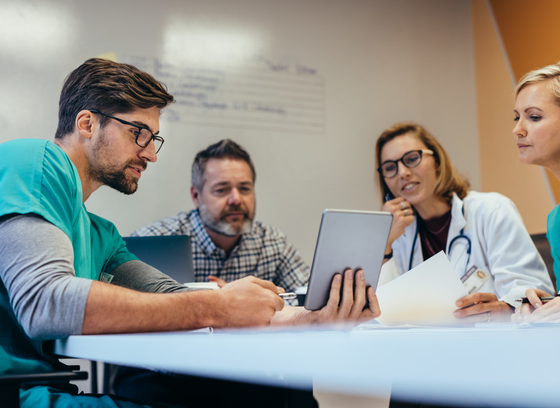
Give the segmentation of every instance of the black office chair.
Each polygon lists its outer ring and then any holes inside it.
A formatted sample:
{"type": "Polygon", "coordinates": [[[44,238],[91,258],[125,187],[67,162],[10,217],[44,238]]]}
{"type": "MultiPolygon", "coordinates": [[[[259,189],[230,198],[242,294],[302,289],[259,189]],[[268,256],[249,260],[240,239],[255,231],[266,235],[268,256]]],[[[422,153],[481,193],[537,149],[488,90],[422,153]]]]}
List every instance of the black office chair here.
{"type": "Polygon", "coordinates": [[[545,234],[535,234],[530,236],[544,261],[552,281],[555,292],[557,292],[557,285],[556,278],[554,272],[553,265],[554,261],[551,252],[551,248],[548,240],[545,234]]]}
{"type": "MultiPolygon", "coordinates": [[[[81,372],[70,371],[66,372],[59,372],[28,374],[24,374],[4,375],[0,376],[0,400],[3,408],[20,408],[19,393],[22,386],[30,384],[37,385],[54,385],[65,382],[77,380],[84,380],[88,378],[88,372],[81,372]]],[[[79,369],[79,366],[67,366],[71,369],[79,369]]]]}
{"type": "Polygon", "coordinates": [[[64,388],[69,381],[80,380],[88,380],[88,372],[76,372],[81,368],[78,366],[66,365],[58,361],[53,355],[54,345],[53,341],[43,343],[38,340],[33,340],[28,337],[19,323],[13,311],[6,288],[0,278],[0,318],[2,341],[9,348],[16,345],[24,355],[35,356],[39,359],[41,354],[45,352],[45,358],[51,358],[51,365],[55,371],[47,373],[10,374],[0,375],[0,407],[5,408],[15,408],[20,406],[19,394],[21,386],[30,385],[53,385],[64,388]]]}

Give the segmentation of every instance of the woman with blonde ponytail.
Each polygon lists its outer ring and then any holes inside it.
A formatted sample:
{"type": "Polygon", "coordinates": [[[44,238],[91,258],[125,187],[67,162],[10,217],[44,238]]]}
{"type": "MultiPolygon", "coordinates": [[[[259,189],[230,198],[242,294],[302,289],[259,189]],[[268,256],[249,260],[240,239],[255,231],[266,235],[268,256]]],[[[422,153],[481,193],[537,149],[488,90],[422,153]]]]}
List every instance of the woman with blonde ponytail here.
{"type": "MultiPolygon", "coordinates": [[[[515,101],[514,114],[515,125],[512,132],[518,149],[518,158],[521,163],[539,165],[549,170],[554,176],[560,180],[560,62],[528,73],[519,81],[515,93],[515,101]]],[[[519,321],[546,323],[560,323],[560,298],[556,298],[547,303],[541,298],[554,295],[553,291],[536,287],[536,289],[529,289],[526,294],[531,304],[524,304],[517,311],[514,320],[519,321]]],[[[552,255],[554,259],[554,271],[558,279],[560,275],[560,206],[556,206],[550,213],[547,220],[547,237],[550,243],[552,255]]]]}

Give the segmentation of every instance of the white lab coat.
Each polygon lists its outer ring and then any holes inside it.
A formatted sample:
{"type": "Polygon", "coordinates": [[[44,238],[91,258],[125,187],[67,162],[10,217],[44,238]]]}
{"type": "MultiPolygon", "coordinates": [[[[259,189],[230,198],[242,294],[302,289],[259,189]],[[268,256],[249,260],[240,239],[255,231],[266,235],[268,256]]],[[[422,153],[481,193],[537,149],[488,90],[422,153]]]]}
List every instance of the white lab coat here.
{"type": "MultiPolygon", "coordinates": [[[[473,265],[488,273],[490,278],[477,292],[495,293],[499,299],[515,307],[520,304],[514,300],[524,296],[527,288],[538,288],[550,293],[554,293],[552,282],[544,263],[524,225],[521,217],[512,201],[503,195],[496,193],[483,193],[472,191],[462,201],[454,193],[451,211],[452,216],[447,239],[446,252],[458,276],[461,277],[473,265]],[[464,234],[469,238],[472,246],[470,259],[466,265],[468,242],[463,237],[455,242],[449,254],[449,246],[452,240],[458,236],[464,227],[464,234]]],[[[392,243],[393,258],[383,265],[379,282],[380,286],[399,276],[408,270],[414,238],[417,231],[417,220],[405,229],[404,234],[392,243]]],[[[423,262],[420,237],[418,236],[414,250],[412,268],[423,262]]]]}

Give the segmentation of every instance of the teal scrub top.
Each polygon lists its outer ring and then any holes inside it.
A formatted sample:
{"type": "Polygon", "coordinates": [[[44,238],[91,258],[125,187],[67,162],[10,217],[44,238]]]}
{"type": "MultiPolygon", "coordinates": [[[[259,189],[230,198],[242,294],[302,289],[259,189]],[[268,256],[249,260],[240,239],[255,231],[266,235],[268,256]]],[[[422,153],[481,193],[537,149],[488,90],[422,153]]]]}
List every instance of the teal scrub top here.
{"type": "MultiPolygon", "coordinates": [[[[38,139],[19,139],[0,144],[0,216],[11,214],[37,214],[61,229],[70,239],[73,247],[75,272],[77,277],[98,280],[102,271],[111,271],[121,263],[138,259],[127,251],[126,245],[112,223],[87,211],[82,201],[82,187],[77,169],[64,151],[52,142],[38,139]]],[[[28,338],[14,316],[4,284],[0,283],[0,373],[22,373],[48,371],[52,369],[53,361],[42,353],[42,342],[28,338]]]]}
{"type": "Polygon", "coordinates": [[[549,214],[547,220],[547,238],[550,244],[551,248],[551,252],[554,260],[553,267],[556,278],[557,285],[560,285],[560,209],[560,205],[557,205],[549,214]]]}

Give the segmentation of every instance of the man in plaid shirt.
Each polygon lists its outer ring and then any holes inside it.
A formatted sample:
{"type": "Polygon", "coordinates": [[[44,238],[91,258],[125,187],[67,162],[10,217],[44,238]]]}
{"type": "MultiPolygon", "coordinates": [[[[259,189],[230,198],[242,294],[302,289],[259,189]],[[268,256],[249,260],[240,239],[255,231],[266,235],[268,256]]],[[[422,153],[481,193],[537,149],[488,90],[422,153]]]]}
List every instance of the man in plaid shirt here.
{"type": "Polygon", "coordinates": [[[191,239],[195,274],[196,280],[200,282],[213,281],[221,285],[251,275],[271,282],[287,291],[294,291],[296,287],[307,285],[309,270],[293,246],[287,242],[286,236],[276,229],[254,220],[255,212],[255,201],[254,186],[256,175],[250,156],[243,148],[231,140],[225,139],[210,146],[197,154],[192,167],[192,180],[191,195],[197,209],[187,212],[181,212],[174,216],[150,224],[132,233],[133,236],[176,235],[190,235],[191,239]]]}

